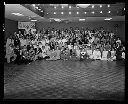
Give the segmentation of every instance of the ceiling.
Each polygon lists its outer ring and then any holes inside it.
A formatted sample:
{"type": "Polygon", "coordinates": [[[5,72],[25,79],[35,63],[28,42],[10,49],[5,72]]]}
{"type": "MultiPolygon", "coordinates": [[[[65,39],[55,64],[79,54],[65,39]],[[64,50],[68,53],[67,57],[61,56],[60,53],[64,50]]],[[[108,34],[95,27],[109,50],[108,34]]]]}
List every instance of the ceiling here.
{"type": "Polygon", "coordinates": [[[5,4],[5,18],[17,21],[30,21],[33,19],[37,20],[37,22],[55,22],[55,19],[60,19],[61,21],[70,22],[75,22],[80,20],[78,19],[85,19],[85,21],[104,21],[105,18],[110,17],[112,18],[111,21],[125,21],[125,12],[124,7],[125,9],[125,4],[123,3],[115,3],[117,4],[91,4],[85,8],[79,6],[75,4],[69,4],[65,6],[58,4],[33,4],[5,4]],[[25,15],[23,16],[17,16],[11,13],[19,13],[25,15]],[[107,6],[109,5],[109,7],[107,6]],[[102,14],[101,12],[102,10],[102,14]],[[110,10],[110,14],[109,12],[110,10]],[[54,14],[55,13],[57,14],[54,14]],[[61,14],[62,13],[64,14],[61,14]]]}

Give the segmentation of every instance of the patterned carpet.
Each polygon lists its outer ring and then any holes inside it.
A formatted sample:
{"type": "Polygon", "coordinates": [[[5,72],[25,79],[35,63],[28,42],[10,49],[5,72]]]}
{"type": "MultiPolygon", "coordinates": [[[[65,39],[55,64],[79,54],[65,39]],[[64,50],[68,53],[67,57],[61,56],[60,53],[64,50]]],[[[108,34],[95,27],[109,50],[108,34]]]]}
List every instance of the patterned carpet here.
{"type": "Polygon", "coordinates": [[[120,100],[120,101],[124,100],[125,74],[125,65],[123,61],[99,61],[101,60],[93,61],[88,60],[84,61],[73,61],[69,60],[65,61],[61,60],[54,61],[50,61],[40,60],[42,61],[38,61],[32,62],[33,63],[27,65],[23,65],[9,64],[5,63],[4,68],[4,99],[84,99],[91,100],[89,99],[98,100],[120,100]]]}

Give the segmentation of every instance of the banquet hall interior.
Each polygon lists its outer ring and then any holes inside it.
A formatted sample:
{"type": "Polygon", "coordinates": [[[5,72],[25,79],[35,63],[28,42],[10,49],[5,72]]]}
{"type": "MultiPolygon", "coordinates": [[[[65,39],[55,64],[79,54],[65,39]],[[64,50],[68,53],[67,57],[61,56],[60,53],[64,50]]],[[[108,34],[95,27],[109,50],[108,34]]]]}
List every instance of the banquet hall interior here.
{"type": "Polygon", "coordinates": [[[112,4],[8,4],[4,3],[5,11],[5,20],[3,25],[4,37],[4,99],[74,99],[97,100],[105,100],[124,101],[125,95],[125,3],[118,3],[116,2],[112,4]]]}

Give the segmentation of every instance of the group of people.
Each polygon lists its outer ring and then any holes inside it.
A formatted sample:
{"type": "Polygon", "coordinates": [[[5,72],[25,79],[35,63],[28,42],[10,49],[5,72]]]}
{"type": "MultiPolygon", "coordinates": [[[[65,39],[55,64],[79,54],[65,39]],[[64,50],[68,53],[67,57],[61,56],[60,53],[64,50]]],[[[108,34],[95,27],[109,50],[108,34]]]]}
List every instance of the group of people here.
{"type": "Polygon", "coordinates": [[[52,28],[44,29],[40,31],[32,32],[31,29],[27,35],[25,30],[22,34],[20,30],[17,34],[16,31],[13,36],[8,37],[6,43],[6,54],[5,58],[6,58],[8,63],[12,62],[13,61],[18,63],[18,64],[23,62],[28,63],[32,61],[44,59],[47,60],[60,60],[58,59],[67,60],[73,59],[78,60],[83,60],[87,59],[96,60],[106,60],[110,61],[117,60],[124,60],[125,58],[125,46],[122,42],[119,37],[116,36],[113,32],[105,31],[102,27],[98,29],[91,30],[87,28],[86,29],[82,28],[80,30],[77,26],[74,30],[72,27],[69,29],[60,29],[60,30],[52,28]]]}

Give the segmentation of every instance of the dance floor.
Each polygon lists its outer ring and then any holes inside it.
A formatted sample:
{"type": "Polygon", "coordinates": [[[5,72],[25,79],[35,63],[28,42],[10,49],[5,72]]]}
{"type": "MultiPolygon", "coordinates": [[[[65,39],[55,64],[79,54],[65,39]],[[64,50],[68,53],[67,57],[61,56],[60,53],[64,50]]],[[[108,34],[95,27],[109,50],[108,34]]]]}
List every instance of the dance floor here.
{"type": "Polygon", "coordinates": [[[125,96],[124,97],[125,89],[125,63],[122,61],[103,61],[99,60],[93,61],[89,60],[83,61],[75,61],[67,60],[65,61],[61,60],[53,61],[39,60],[41,61],[37,61],[30,63],[32,64],[24,65],[9,64],[5,63],[4,66],[4,99],[76,99],[97,100],[116,100],[123,101],[125,96]]]}

